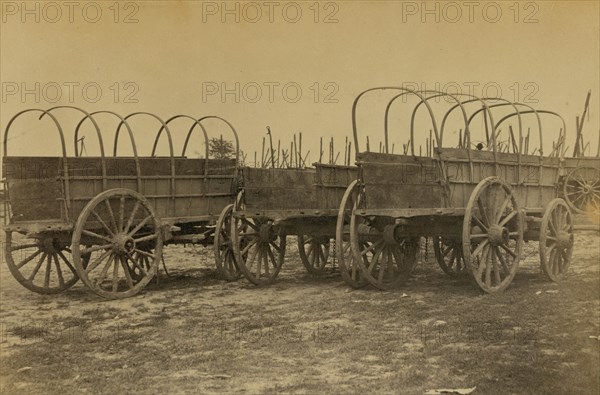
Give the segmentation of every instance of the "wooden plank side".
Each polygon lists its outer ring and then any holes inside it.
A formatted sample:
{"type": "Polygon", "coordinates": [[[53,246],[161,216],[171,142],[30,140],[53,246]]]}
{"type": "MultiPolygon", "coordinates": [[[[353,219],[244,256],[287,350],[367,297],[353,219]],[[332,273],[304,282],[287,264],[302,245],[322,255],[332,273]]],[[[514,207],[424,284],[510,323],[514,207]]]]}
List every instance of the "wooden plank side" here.
{"type": "Polygon", "coordinates": [[[264,186],[268,187],[274,185],[280,186],[313,187],[315,180],[315,169],[275,169],[253,168],[244,168],[243,171],[244,185],[253,186],[264,186]]]}
{"type": "Polygon", "coordinates": [[[336,166],[323,166],[319,164],[315,164],[315,168],[316,172],[315,177],[315,182],[317,186],[328,187],[340,187],[345,188],[353,181],[357,180],[358,174],[358,167],[336,166]]]}
{"type": "Polygon", "coordinates": [[[2,177],[8,180],[27,179],[37,179],[41,180],[48,179],[53,179],[60,175],[61,171],[61,165],[60,158],[56,157],[12,157],[8,156],[2,158],[3,162],[3,173],[2,177]]]}
{"type": "Polygon", "coordinates": [[[57,220],[61,220],[63,213],[63,205],[61,187],[60,182],[55,179],[13,179],[8,181],[8,191],[12,215],[11,222],[24,221],[47,220],[53,219],[57,220]]]}
{"type": "Polygon", "coordinates": [[[315,209],[319,208],[314,187],[306,188],[290,186],[291,187],[272,186],[270,187],[263,186],[259,187],[245,187],[245,200],[248,211],[255,210],[292,210],[315,209]]]}
{"type": "Polygon", "coordinates": [[[363,178],[367,195],[367,208],[430,208],[443,207],[443,192],[440,182],[439,170],[434,160],[427,158],[420,158],[416,161],[411,157],[403,157],[408,159],[401,163],[362,163],[363,178]]]}
{"type": "Polygon", "coordinates": [[[321,209],[338,209],[344,194],[349,184],[358,179],[358,168],[354,167],[334,165],[325,165],[317,163],[315,165],[316,174],[315,178],[317,198],[321,209]]]}

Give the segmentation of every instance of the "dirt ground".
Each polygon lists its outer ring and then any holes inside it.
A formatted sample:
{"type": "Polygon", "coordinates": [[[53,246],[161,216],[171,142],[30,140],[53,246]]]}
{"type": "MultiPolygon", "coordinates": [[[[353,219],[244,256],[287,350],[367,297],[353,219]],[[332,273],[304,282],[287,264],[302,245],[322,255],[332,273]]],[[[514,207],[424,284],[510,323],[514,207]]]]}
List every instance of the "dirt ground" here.
{"type": "Polygon", "coordinates": [[[337,272],[317,279],[307,274],[290,244],[288,258],[276,284],[260,289],[243,280],[229,283],[218,279],[211,250],[195,246],[170,246],[164,250],[170,277],[164,273],[142,293],[127,300],[105,301],[78,284],[59,296],[43,296],[28,291],[13,280],[3,260],[0,269],[0,394],[83,393],[369,393],[422,394],[431,388],[477,388],[472,394],[598,394],[600,390],[600,237],[594,232],[578,232],[570,276],[559,284],[548,282],[539,271],[536,245],[532,242],[526,249],[527,256],[510,287],[500,295],[483,295],[467,280],[450,278],[437,267],[431,250],[421,261],[411,281],[396,291],[383,292],[372,289],[352,290],[342,282],[337,272]]]}

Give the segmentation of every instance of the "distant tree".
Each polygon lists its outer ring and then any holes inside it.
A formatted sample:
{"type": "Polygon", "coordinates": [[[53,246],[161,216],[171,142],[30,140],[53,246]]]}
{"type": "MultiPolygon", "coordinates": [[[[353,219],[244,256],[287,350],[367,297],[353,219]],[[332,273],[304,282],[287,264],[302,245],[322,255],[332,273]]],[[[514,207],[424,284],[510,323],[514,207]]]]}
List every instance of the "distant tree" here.
{"type": "Polygon", "coordinates": [[[234,158],[235,152],[232,142],[224,139],[222,135],[220,138],[214,137],[209,140],[209,153],[212,158],[217,159],[227,159],[234,158]]]}

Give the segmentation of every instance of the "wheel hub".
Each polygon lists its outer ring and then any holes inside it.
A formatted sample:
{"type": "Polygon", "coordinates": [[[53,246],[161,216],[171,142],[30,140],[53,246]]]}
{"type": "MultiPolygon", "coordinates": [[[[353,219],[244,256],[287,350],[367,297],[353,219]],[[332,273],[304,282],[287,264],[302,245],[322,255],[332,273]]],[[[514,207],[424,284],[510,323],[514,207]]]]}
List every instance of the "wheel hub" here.
{"type": "Polygon", "coordinates": [[[266,224],[262,224],[259,229],[259,237],[262,242],[274,242],[277,238],[277,236],[273,228],[272,224],[268,223],[266,224]]]}
{"type": "Polygon", "coordinates": [[[488,234],[488,238],[491,244],[495,246],[503,245],[508,243],[509,239],[509,230],[505,227],[498,225],[492,225],[489,229],[488,234]]]}
{"type": "Polygon", "coordinates": [[[567,249],[571,246],[573,242],[573,238],[572,235],[567,232],[563,231],[559,231],[557,237],[557,246],[561,249],[567,249]]]}
{"type": "Polygon", "coordinates": [[[136,245],[134,239],[130,236],[126,234],[119,234],[114,237],[112,245],[113,245],[113,249],[116,253],[124,255],[130,253],[134,250],[136,245]]]}
{"type": "Polygon", "coordinates": [[[40,241],[39,242],[39,249],[45,253],[49,254],[53,254],[61,250],[61,249],[57,240],[51,237],[47,237],[40,241]]]}

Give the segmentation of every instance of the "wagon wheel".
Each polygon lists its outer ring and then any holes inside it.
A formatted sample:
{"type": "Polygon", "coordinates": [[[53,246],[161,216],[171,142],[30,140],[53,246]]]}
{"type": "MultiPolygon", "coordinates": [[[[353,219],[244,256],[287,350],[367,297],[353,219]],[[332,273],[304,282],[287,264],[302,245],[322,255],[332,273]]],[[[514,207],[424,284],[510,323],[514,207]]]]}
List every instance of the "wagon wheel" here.
{"type": "Polygon", "coordinates": [[[433,239],[433,247],[437,263],[440,267],[447,275],[454,276],[462,275],[466,273],[466,269],[463,256],[462,242],[460,240],[441,237],[438,237],[433,239]]]}
{"type": "Polygon", "coordinates": [[[507,184],[495,177],[489,177],[480,182],[472,193],[467,206],[463,223],[463,256],[467,267],[479,287],[487,293],[495,293],[503,290],[510,284],[516,273],[518,266],[523,243],[523,219],[516,199],[511,189],[507,184]]]}
{"type": "Polygon", "coordinates": [[[564,180],[563,188],[564,198],[573,211],[580,213],[589,213],[600,214],[600,170],[592,167],[580,167],[571,171],[564,180]]]}
{"type": "MultiPolygon", "coordinates": [[[[353,211],[350,222],[350,240],[353,257],[358,264],[365,280],[379,289],[386,290],[394,288],[406,281],[415,266],[419,247],[418,240],[405,238],[401,239],[396,238],[393,218],[385,218],[356,215],[353,211]]],[[[359,188],[355,209],[365,207],[365,191],[359,188]]]]}
{"type": "MultiPolygon", "coordinates": [[[[285,255],[286,243],[286,236],[277,234],[274,229],[272,221],[267,219],[239,217],[234,216],[231,226],[231,233],[235,260],[242,274],[250,281],[256,285],[266,285],[274,282],[283,264],[285,255]]],[[[238,198],[238,205],[243,211],[244,207],[243,202],[243,192],[241,192],[238,198]]]]}
{"type": "Polygon", "coordinates": [[[241,273],[235,260],[231,234],[231,221],[234,205],[232,204],[226,206],[221,213],[216,225],[214,241],[214,248],[216,265],[219,272],[227,281],[234,281],[240,278],[241,273]]]}
{"type": "MultiPolygon", "coordinates": [[[[16,232],[6,231],[5,251],[6,261],[11,273],[18,282],[31,291],[42,294],[54,294],[59,293],[73,286],[79,279],[77,272],[73,265],[70,247],[55,234],[42,234],[36,238],[31,238],[16,232]]],[[[83,255],[83,265],[87,265],[90,255],[83,255]]]]}
{"type": "Polygon", "coordinates": [[[313,275],[322,275],[327,272],[326,267],[330,257],[330,253],[331,245],[328,237],[307,236],[299,235],[297,240],[299,255],[303,264],[309,273],[313,275]]]}
{"type": "Polygon", "coordinates": [[[149,202],[140,194],[131,190],[119,188],[106,191],[93,198],[83,209],[76,223],[72,239],[73,256],[75,267],[82,281],[95,293],[106,298],[123,298],[137,294],[156,275],[161,257],[163,242],[159,222],[149,202]],[[90,264],[84,267],[80,257],[85,254],[91,254],[90,264]],[[79,245],[82,241],[91,246],[83,248],[79,245]]]}
{"type": "Polygon", "coordinates": [[[540,229],[540,245],[539,250],[541,267],[546,276],[553,281],[558,281],[564,277],[570,265],[573,251],[574,237],[573,219],[569,208],[563,199],[554,199],[548,205],[544,213],[540,229]]]}
{"type": "MultiPolygon", "coordinates": [[[[338,213],[336,228],[336,253],[339,264],[342,277],[347,284],[355,288],[361,288],[369,284],[362,275],[360,267],[354,259],[351,249],[349,230],[352,210],[354,206],[359,189],[357,181],[353,181],[346,190],[343,196],[338,213]]],[[[363,245],[362,248],[368,248],[363,245]]]]}

